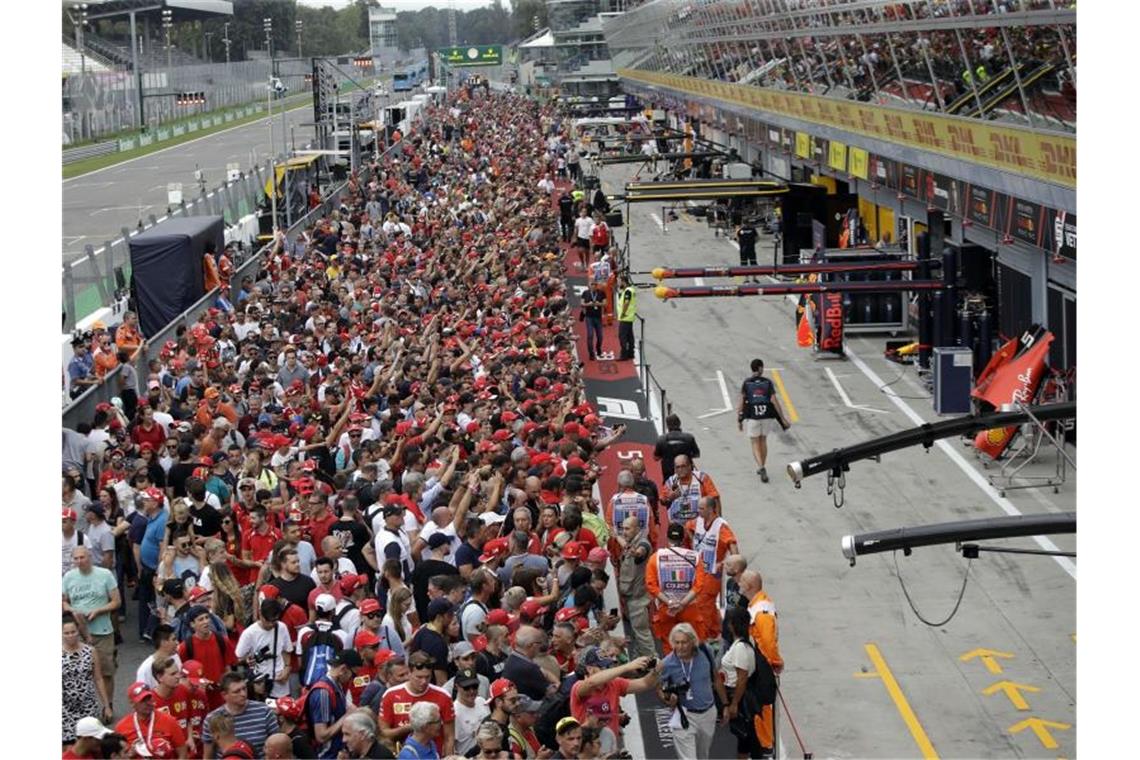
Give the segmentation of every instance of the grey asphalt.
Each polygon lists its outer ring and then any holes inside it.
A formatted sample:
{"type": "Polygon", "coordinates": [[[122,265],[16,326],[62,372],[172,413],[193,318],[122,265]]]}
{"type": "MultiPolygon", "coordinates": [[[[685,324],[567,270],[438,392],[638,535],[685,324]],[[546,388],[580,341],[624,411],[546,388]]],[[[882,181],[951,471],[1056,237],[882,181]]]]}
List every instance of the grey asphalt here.
{"type": "MultiPolygon", "coordinates": [[[[192,198],[198,193],[194,170],[200,168],[210,190],[224,183],[227,164],[238,163],[247,171],[255,162],[264,163],[270,154],[268,118],[262,118],[241,126],[232,128],[63,181],[63,227],[62,238],[63,264],[83,256],[87,244],[98,250],[105,242],[121,237],[120,228],[134,229],[140,221],[147,222],[149,214],[159,218],[167,213],[167,183],[182,182],[184,198],[192,198]]],[[[300,149],[313,140],[313,119],[312,104],[285,113],[285,130],[289,148],[300,149]]],[[[273,138],[277,155],[283,155],[286,146],[282,141],[282,119],[278,103],[273,103],[273,138]]]]}
{"type": "MultiPolygon", "coordinates": [[[[722,495],[726,515],[751,566],[759,569],[779,612],[780,648],[786,663],[781,689],[796,728],[815,757],[1073,757],[1076,750],[1076,562],[1045,557],[984,553],[970,564],[950,547],[920,548],[907,558],[885,554],[861,558],[853,568],[839,552],[842,535],[956,520],[1075,510],[1075,472],[1055,496],[1050,489],[1015,490],[1002,499],[970,450],[954,438],[926,452],[919,447],[850,466],[843,508],[835,509],[823,475],[808,479],[798,491],[784,473],[787,462],[917,425],[901,406],[927,423],[939,420],[913,371],[883,359],[885,335],[849,337],[848,347],[858,360],[821,359],[795,344],[792,304],[782,297],[715,298],[661,302],[642,289],[637,310],[646,320],[644,354],[686,429],[696,435],[703,454],[698,466],[712,475],[722,495]],[[737,430],[734,412],[715,414],[726,406],[716,375],[722,372],[732,406],[754,356],[778,372],[800,420],[789,431],[769,438],[769,485],[760,482],[746,437],[737,430]],[[959,610],[944,626],[924,625],[908,605],[902,582],[921,615],[937,623],[953,610],[965,574],[969,575],[959,610]],[[980,648],[999,652],[986,660],[970,653],[980,648]]],[[[661,206],[632,205],[631,267],[739,265],[738,249],[686,214],[660,231],[661,206]]],[[[601,172],[606,192],[617,192],[634,171],[628,166],[612,166],[601,172]]],[[[778,729],[788,758],[803,756],[786,716],[778,729]]],[[[1075,551],[1075,536],[1052,536],[1062,551],[1075,551]]],[[[993,544],[1038,549],[1033,539],[1013,539],[993,544]]],[[[760,261],[771,261],[772,240],[761,237],[760,261]]],[[[1052,457],[1024,471],[1038,475],[1052,470],[1052,457]]]]}

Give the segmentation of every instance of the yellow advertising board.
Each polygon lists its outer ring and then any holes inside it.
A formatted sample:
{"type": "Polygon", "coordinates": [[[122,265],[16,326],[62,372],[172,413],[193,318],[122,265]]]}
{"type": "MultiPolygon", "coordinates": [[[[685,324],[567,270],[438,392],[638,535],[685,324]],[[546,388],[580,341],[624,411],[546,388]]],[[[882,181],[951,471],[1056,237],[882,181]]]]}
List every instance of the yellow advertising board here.
{"type": "Polygon", "coordinates": [[[833,141],[829,141],[828,160],[829,167],[838,171],[843,172],[847,170],[847,157],[848,151],[847,146],[843,143],[832,140],[833,141]]]}
{"type": "Polygon", "coordinates": [[[850,174],[860,179],[868,180],[868,152],[864,149],[853,147],[848,148],[849,166],[849,170],[850,174]]]}
{"type": "Polygon", "coordinates": [[[993,168],[1075,189],[1076,173],[1076,136],[1046,133],[1019,127],[984,123],[971,119],[933,115],[929,113],[760,88],[732,83],[712,83],[693,77],[629,69],[618,69],[618,75],[629,80],[693,95],[714,96],[727,103],[799,119],[993,168]]]}
{"type": "Polygon", "coordinates": [[[812,149],[811,136],[806,133],[795,132],[795,152],[798,157],[805,158],[810,158],[812,149]]]}

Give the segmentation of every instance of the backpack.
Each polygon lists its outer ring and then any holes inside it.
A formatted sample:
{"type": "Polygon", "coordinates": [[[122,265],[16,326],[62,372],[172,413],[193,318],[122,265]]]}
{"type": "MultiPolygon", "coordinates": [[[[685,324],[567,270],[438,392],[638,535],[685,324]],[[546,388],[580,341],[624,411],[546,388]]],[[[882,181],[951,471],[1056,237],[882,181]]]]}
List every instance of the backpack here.
{"type": "Polygon", "coordinates": [[[564,692],[561,688],[548,695],[542,700],[538,713],[538,718],[534,726],[535,733],[542,745],[554,749],[558,748],[555,732],[555,727],[559,720],[570,715],[570,707],[572,686],[564,692]]]}
{"type": "Polygon", "coordinates": [[[338,696],[335,689],[324,679],[316,681],[312,684],[303,688],[298,700],[300,708],[300,716],[298,720],[298,729],[304,733],[315,748],[321,746],[316,740],[308,714],[308,706],[307,701],[312,692],[319,689],[328,693],[332,711],[336,711],[338,704],[338,696]]]}
{"type": "Polygon", "coordinates": [[[312,686],[327,673],[329,661],[343,650],[343,641],[330,629],[315,628],[311,634],[306,638],[302,646],[302,661],[301,682],[302,686],[312,686]]]}
{"type": "MultiPolygon", "coordinates": [[[[186,660],[197,660],[194,650],[194,641],[196,637],[192,635],[184,640],[186,651],[186,660]]],[[[224,660],[226,650],[225,643],[225,638],[222,634],[215,631],[214,636],[218,646],[219,657],[224,660]]]]}
{"type": "Polygon", "coordinates": [[[748,646],[753,650],[755,665],[752,673],[748,679],[747,686],[739,706],[739,714],[748,717],[751,723],[751,717],[759,714],[762,707],[774,703],[777,689],[775,674],[766,658],[751,641],[747,641],[748,646]]]}
{"type": "Polygon", "coordinates": [[[485,614],[488,612],[487,607],[477,599],[473,597],[461,604],[456,616],[458,620],[460,629],[459,634],[459,640],[464,642],[466,634],[463,629],[463,624],[462,619],[465,612],[469,605],[476,604],[482,608],[485,614]]]}
{"type": "Polygon", "coordinates": [[[341,624],[341,623],[345,615],[352,610],[357,609],[357,606],[353,602],[348,601],[347,605],[339,612],[336,613],[332,619],[333,629],[336,630],[345,630],[341,624]]]}

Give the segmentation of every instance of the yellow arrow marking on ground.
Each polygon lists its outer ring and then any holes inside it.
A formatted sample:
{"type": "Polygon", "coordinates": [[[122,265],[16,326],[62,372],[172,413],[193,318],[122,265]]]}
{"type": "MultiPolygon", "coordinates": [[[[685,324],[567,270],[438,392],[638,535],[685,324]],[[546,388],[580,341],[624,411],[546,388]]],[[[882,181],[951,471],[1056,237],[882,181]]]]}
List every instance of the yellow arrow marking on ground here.
{"type": "Polygon", "coordinates": [[[1028,728],[1032,730],[1045,748],[1050,749],[1058,748],[1058,744],[1048,729],[1066,730],[1071,728],[1071,725],[1042,719],[1035,717],[1030,717],[1008,728],[1010,733],[1019,733],[1028,728]]]}
{"type": "Polygon", "coordinates": [[[981,692],[987,697],[1003,690],[1017,710],[1030,710],[1029,705],[1021,695],[1020,692],[1022,690],[1035,693],[1041,690],[1037,687],[1013,682],[1007,680],[1003,680],[991,685],[981,692]]]}
{"type": "Polygon", "coordinates": [[[787,392],[781,376],[778,370],[773,369],[770,373],[782,400],[784,409],[786,411],[789,423],[798,423],[799,417],[793,404],[787,392]]]}
{"type": "Polygon", "coordinates": [[[868,642],[865,647],[877,675],[881,677],[886,688],[901,716],[926,760],[937,760],[939,757],[925,731],[876,645],[868,642]]]}
{"type": "Polygon", "coordinates": [[[983,648],[978,648],[960,656],[960,660],[965,662],[975,658],[980,658],[988,670],[993,674],[998,674],[1002,673],[1002,668],[995,658],[1011,659],[1015,656],[1011,653],[1007,653],[983,648]]]}

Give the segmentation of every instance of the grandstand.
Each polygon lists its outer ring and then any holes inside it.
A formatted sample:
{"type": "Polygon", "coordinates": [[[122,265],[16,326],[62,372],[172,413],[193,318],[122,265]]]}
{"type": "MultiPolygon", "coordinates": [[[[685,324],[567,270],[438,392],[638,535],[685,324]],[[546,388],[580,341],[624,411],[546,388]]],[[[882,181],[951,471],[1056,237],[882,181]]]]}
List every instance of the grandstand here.
{"type": "Polygon", "coordinates": [[[649,3],[606,22],[607,40],[614,56],[615,67],[648,70],[885,105],[900,106],[1044,128],[1076,131],[1076,11],[1049,0],[997,0],[884,3],[819,2],[770,12],[753,3],[715,0],[700,4],[649,3]]]}

